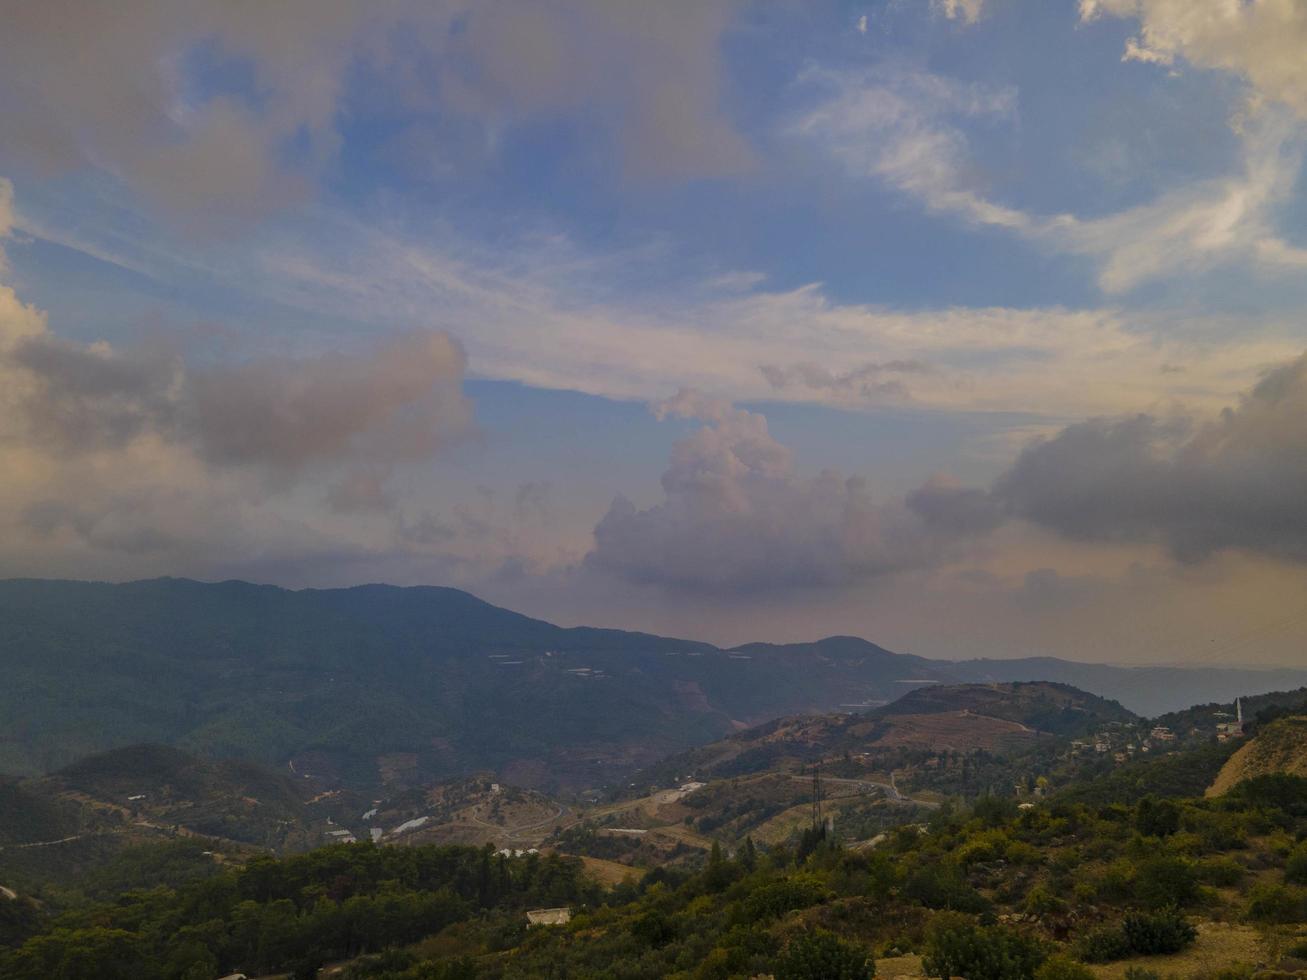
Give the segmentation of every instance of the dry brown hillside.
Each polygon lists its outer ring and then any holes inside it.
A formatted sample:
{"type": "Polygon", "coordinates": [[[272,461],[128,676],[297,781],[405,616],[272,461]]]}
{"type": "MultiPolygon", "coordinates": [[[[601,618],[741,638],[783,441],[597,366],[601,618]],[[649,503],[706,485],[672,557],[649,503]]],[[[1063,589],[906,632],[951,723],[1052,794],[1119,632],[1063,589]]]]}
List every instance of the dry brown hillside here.
{"type": "Polygon", "coordinates": [[[1281,718],[1268,725],[1230,757],[1206,792],[1209,797],[1222,795],[1242,781],[1261,775],[1273,773],[1307,776],[1307,715],[1281,718]]]}

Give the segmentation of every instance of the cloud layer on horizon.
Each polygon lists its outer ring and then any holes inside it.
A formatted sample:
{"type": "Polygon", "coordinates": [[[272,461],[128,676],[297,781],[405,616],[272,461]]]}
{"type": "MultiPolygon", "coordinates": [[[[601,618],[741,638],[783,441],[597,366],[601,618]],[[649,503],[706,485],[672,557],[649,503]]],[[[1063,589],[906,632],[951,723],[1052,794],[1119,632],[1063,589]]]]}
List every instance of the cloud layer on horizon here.
{"type": "Polygon", "coordinates": [[[643,510],[619,497],[595,528],[595,546],[587,561],[636,582],[678,590],[752,594],[830,588],[957,562],[963,545],[981,540],[1009,520],[1027,521],[1073,540],[1163,544],[1181,563],[1199,563],[1224,550],[1241,550],[1291,562],[1307,561],[1307,354],[1268,372],[1238,403],[1208,422],[1146,415],[1079,422],[1026,447],[990,489],[964,487],[937,477],[898,500],[873,501],[864,479],[828,470],[810,478],[796,474],[790,451],[772,437],[762,416],[687,390],[653,407],[657,416],[701,419],[704,427],[677,443],[661,483],[665,500],[643,510]]]}

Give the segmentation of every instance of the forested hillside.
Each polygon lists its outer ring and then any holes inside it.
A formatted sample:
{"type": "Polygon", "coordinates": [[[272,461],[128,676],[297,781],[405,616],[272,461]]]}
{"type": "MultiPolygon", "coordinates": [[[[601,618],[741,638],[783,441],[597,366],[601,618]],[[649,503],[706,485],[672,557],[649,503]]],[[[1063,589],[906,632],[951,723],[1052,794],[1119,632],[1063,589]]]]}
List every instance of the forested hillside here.
{"type": "MultiPolygon", "coordinates": [[[[291,591],[239,582],[213,584],[163,579],[123,584],[22,580],[0,581],[0,772],[23,775],[50,772],[92,753],[138,743],[168,744],[209,757],[244,759],[369,793],[384,785],[414,786],[452,775],[488,770],[517,785],[558,791],[618,782],[665,755],[713,741],[741,728],[787,715],[875,707],[920,687],[1003,670],[1010,680],[1064,680],[1067,673],[1087,673],[1104,686],[1128,686],[1133,670],[1042,660],[1014,662],[947,662],[900,655],[851,636],[790,645],[752,644],[727,651],[703,643],[614,630],[559,627],[505,610],[453,589],[366,586],[348,589],[291,591]]],[[[1222,684],[1228,695],[1271,689],[1282,673],[1177,671],[1160,685],[1134,684],[1136,697],[1181,708],[1186,686],[1222,684]]]]}

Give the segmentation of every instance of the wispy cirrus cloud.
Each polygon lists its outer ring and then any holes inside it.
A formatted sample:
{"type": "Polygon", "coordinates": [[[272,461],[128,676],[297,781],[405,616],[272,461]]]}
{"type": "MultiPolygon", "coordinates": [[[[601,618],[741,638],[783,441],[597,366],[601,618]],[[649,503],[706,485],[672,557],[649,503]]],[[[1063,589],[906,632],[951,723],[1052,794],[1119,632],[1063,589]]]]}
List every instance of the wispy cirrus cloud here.
{"type": "MultiPolygon", "coordinates": [[[[677,288],[631,294],[611,287],[657,269],[663,258],[656,247],[593,253],[559,234],[526,234],[489,248],[447,226],[419,238],[392,224],[365,224],[320,208],[309,218],[270,229],[255,243],[174,267],[168,250],[119,240],[106,247],[126,249],[121,264],[166,282],[175,274],[220,287],[280,316],[293,309],[302,320],[350,324],[370,334],[385,334],[422,321],[456,338],[468,354],[473,375],[622,399],[656,400],[678,386],[710,391],[731,399],[812,402],[858,410],[889,406],[939,412],[1017,413],[1059,421],[1145,409],[1175,401],[1212,410],[1224,404],[1264,369],[1300,351],[1298,326],[1270,317],[1235,318],[1108,307],[1095,309],[979,307],[912,309],[836,300],[818,283],[777,291],[760,275],[741,274],[682,279],[677,288]]],[[[95,244],[68,239],[69,246],[107,254],[95,244]]],[[[31,233],[46,230],[19,217],[31,233]]]]}
{"type": "Polygon", "coordinates": [[[978,179],[967,133],[968,127],[1011,125],[1018,117],[1019,97],[1014,89],[970,84],[920,71],[884,68],[870,70],[809,72],[803,81],[823,94],[790,132],[833,158],[852,175],[874,179],[918,201],[928,211],[957,218],[972,225],[999,228],[1066,253],[1083,255],[1096,262],[1098,284],[1106,293],[1121,294],[1154,280],[1198,274],[1227,264],[1246,263],[1264,270],[1290,272],[1307,264],[1307,250],[1286,242],[1275,225],[1276,210],[1290,199],[1303,165],[1307,134],[1293,115],[1268,105],[1251,103],[1231,119],[1241,146],[1239,171],[1164,191],[1156,200],[1101,217],[1083,218],[1071,213],[1039,214],[1002,202],[978,179]]]}

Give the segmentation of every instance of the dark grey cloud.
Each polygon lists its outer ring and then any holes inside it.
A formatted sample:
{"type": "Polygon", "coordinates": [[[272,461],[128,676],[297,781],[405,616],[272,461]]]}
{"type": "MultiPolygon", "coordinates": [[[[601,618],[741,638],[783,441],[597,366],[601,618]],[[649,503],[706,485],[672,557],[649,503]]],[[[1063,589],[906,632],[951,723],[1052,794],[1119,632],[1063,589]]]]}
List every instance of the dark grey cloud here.
{"type": "Polygon", "coordinates": [[[425,331],[394,337],[361,354],[327,353],[313,358],[264,358],[188,371],[179,355],[147,349],[119,352],[105,345],[62,341],[43,331],[0,350],[0,373],[22,389],[15,406],[19,431],[10,435],[45,453],[73,453],[120,449],[133,440],[147,436],[189,449],[215,467],[250,466],[283,476],[322,463],[353,462],[357,468],[332,486],[333,505],[345,510],[379,494],[388,466],[432,457],[444,444],[468,431],[472,412],[461,391],[466,359],[458,345],[442,332],[425,331]]]}
{"type": "Polygon", "coordinates": [[[909,493],[905,499],[906,506],[929,527],[950,535],[962,536],[988,533],[1002,524],[1005,518],[1001,502],[990,493],[984,490],[959,486],[953,482],[936,478],[909,493]]]}
{"type": "Polygon", "coordinates": [[[472,413],[460,390],[466,363],[461,348],[444,333],[427,331],[394,338],[364,355],[329,353],[310,359],[268,358],[194,373],[191,380],[196,435],[202,456],[217,465],[250,464],[292,470],[323,460],[350,458],[368,460],[381,465],[428,458],[452,438],[468,430],[472,413]]]}
{"type": "Polygon", "coordinates": [[[1307,358],[1303,357],[1270,371],[1238,404],[1203,426],[1142,415],[1122,420],[1093,420],[1068,427],[1056,436],[1026,449],[994,488],[1012,515],[1079,539],[1157,540],[1165,544],[1183,562],[1199,561],[1222,549],[1244,549],[1296,561],[1307,560],[1307,358]]]}
{"type": "MultiPolygon", "coordinates": [[[[1207,424],[1143,415],[1075,424],[1027,448],[990,489],[964,487],[937,477],[899,499],[874,500],[864,479],[827,471],[809,479],[795,473],[789,452],[772,438],[762,417],[688,391],[656,408],[659,414],[701,418],[707,425],[677,444],[662,479],[664,500],[645,509],[619,497],[596,527],[589,564],[631,580],[690,591],[750,593],[842,586],[880,576],[935,566],[957,555],[963,542],[985,536],[1011,519],[1024,520],[1074,539],[1164,543],[1181,562],[1198,562],[1224,549],[1242,549],[1307,563],[1307,358],[1271,370],[1238,404],[1207,424]]],[[[1095,583],[1040,568],[1027,577],[1023,593],[1031,605],[1050,605],[1084,596],[1095,583]]]]}

